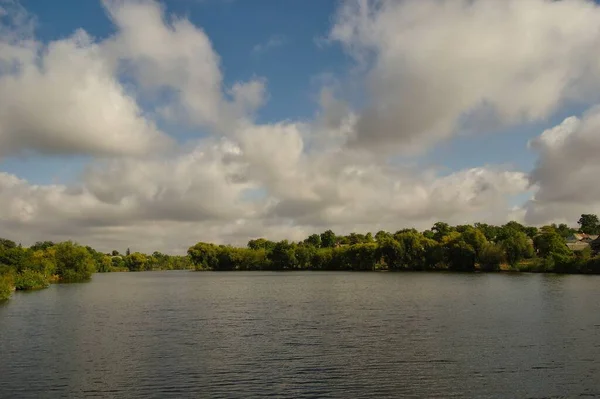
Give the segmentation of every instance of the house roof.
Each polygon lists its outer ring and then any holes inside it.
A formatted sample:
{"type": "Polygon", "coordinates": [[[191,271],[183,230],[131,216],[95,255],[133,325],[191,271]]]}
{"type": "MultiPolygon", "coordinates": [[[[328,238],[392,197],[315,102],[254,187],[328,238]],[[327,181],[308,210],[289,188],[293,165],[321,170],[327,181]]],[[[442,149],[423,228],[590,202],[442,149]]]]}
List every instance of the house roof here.
{"type": "Polygon", "coordinates": [[[575,251],[580,251],[590,246],[591,245],[587,242],[584,242],[580,241],[578,242],[570,242],[566,243],[566,245],[570,250],[575,251]]]}
{"type": "Polygon", "coordinates": [[[571,243],[583,241],[585,242],[589,242],[595,240],[600,236],[596,235],[590,235],[583,233],[575,233],[570,236],[566,238],[566,241],[571,243]]]}

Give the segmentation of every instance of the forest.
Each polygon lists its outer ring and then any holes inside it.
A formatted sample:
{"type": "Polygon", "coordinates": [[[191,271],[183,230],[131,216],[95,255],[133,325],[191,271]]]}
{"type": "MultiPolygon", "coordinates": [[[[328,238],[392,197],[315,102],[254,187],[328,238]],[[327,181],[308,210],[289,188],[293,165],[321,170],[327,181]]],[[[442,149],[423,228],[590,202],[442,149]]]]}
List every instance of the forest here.
{"type": "Polygon", "coordinates": [[[131,253],[128,248],[123,256],[116,250],[106,254],[99,252],[88,246],[82,246],[71,241],[56,243],[49,241],[37,242],[27,249],[11,240],[0,238],[0,300],[8,299],[14,290],[32,290],[46,288],[52,283],[72,283],[88,281],[95,272],[143,271],[188,269],[192,267],[189,256],[173,256],[155,252],[149,255],[138,252],[131,253]]]}
{"type": "Polygon", "coordinates": [[[443,222],[435,223],[432,228],[422,232],[412,229],[404,229],[393,233],[382,231],[363,234],[353,233],[346,236],[338,236],[331,230],[312,235],[300,242],[290,242],[286,240],[275,242],[262,238],[250,240],[245,248],[199,242],[187,251],[195,270],[229,271],[238,270],[285,270],[410,271],[439,270],[468,272],[479,271],[508,271],[600,274],[600,258],[594,251],[594,242],[579,251],[570,250],[565,241],[574,234],[579,232],[594,235],[600,233],[600,226],[597,215],[583,214],[578,222],[579,229],[570,228],[565,224],[536,227],[528,227],[513,221],[499,227],[482,223],[453,226],[443,222]]]}
{"type": "Polygon", "coordinates": [[[569,227],[565,224],[529,227],[513,221],[501,226],[480,223],[454,226],[438,221],[430,229],[420,232],[415,229],[403,229],[393,233],[382,231],[364,234],[356,233],[340,236],[329,230],[319,234],[312,234],[301,242],[271,241],[264,238],[251,239],[245,247],[199,242],[188,249],[187,256],[174,256],[156,252],[149,254],[127,251],[121,255],[116,249],[109,253],[101,253],[88,246],[82,246],[70,241],[59,243],[44,240],[26,248],[10,240],[0,238],[0,300],[9,298],[13,290],[29,290],[46,288],[52,283],[68,283],[88,281],[95,272],[109,272],[194,269],[200,271],[270,270],[277,271],[295,270],[394,271],[435,271],[488,272],[501,271],[600,274],[600,247],[593,239],[581,250],[573,251],[565,244],[576,232],[594,236],[600,233],[600,222],[595,214],[582,214],[577,229],[569,227]]]}

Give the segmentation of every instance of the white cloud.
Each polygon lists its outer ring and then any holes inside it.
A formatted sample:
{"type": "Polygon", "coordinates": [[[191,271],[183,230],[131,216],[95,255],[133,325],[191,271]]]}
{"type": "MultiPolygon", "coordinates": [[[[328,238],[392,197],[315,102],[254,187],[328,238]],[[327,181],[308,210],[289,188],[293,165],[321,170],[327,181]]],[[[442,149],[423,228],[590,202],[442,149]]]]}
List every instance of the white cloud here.
{"type": "MultiPolygon", "coordinates": [[[[422,147],[455,134],[465,116],[485,107],[502,123],[544,119],[567,100],[588,98],[598,87],[598,60],[594,53],[598,39],[599,7],[584,1],[513,0],[368,2],[344,3],[329,37],[342,43],[366,67],[367,107],[353,109],[331,84],[320,90],[319,111],[313,121],[288,120],[258,125],[252,116],[269,98],[264,77],[225,87],[220,60],[205,32],[187,19],[170,16],[155,2],[106,0],[105,5],[117,31],[110,37],[99,42],[82,31],[52,43],[39,43],[24,33],[6,34],[0,29],[0,106],[0,156],[30,150],[53,154],[80,153],[111,156],[93,161],[79,180],[69,185],[35,185],[0,171],[0,229],[26,244],[39,239],[73,239],[104,249],[181,252],[198,240],[242,244],[255,237],[299,239],[330,228],[339,233],[430,227],[436,221],[501,223],[524,216],[525,209],[511,207],[510,198],[527,192],[529,182],[525,173],[487,164],[443,175],[426,166],[401,166],[391,163],[388,154],[422,147]],[[206,139],[169,152],[161,151],[170,141],[151,121],[159,113],[212,133],[206,139]]],[[[580,118],[572,118],[531,141],[530,147],[540,153],[540,161],[530,180],[538,190],[524,217],[536,223],[553,215],[570,218],[569,206],[599,195],[591,185],[599,146],[593,134],[600,126],[600,112],[594,110],[580,118]],[[576,188],[582,200],[569,197],[576,188]]]]}
{"type": "Polygon", "coordinates": [[[558,1],[544,0],[431,0],[375,1],[364,0],[344,3],[339,12],[329,38],[338,42],[367,68],[368,105],[359,115],[353,145],[372,148],[382,151],[411,151],[447,138],[459,132],[465,117],[480,119],[484,115],[495,124],[511,124],[545,119],[566,101],[595,99],[600,85],[600,60],[595,53],[600,43],[600,7],[591,1],[579,0],[558,1]]]}
{"type": "Polygon", "coordinates": [[[265,80],[258,78],[249,82],[238,82],[231,88],[233,99],[229,100],[223,96],[223,79],[220,67],[220,60],[205,32],[185,18],[174,17],[167,19],[163,8],[158,3],[147,1],[104,0],[104,4],[118,31],[116,35],[104,43],[106,54],[120,62],[122,67],[140,86],[146,92],[155,93],[158,98],[167,91],[168,103],[160,103],[159,112],[176,120],[186,120],[195,125],[207,127],[225,135],[234,128],[241,119],[245,119],[247,111],[252,111],[263,102],[265,80]]]}
{"type": "Polygon", "coordinates": [[[170,140],[156,128],[152,122],[145,119],[135,100],[129,96],[115,77],[112,66],[103,58],[102,49],[81,29],[68,38],[43,45],[29,38],[9,34],[0,36],[0,112],[0,157],[12,155],[27,150],[53,154],[67,154],[80,153],[98,155],[130,154],[140,155],[155,151],[170,145],[170,140]]]}
{"type": "Polygon", "coordinates": [[[531,183],[537,187],[537,191],[533,200],[527,204],[525,217],[528,222],[538,224],[561,220],[573,225],[582,213],[600,213],[600,189],[597,184],[597,178],[600,173],[600,137],[597,133],[600,129],[600,107],[593,107],[584,114],[581,119],[574,117],[567,118],[559,125],[542,133],[539,137],[532,141],[532,147],[539,152],[539,158],[535,167],[530,176],[531,183]]]}

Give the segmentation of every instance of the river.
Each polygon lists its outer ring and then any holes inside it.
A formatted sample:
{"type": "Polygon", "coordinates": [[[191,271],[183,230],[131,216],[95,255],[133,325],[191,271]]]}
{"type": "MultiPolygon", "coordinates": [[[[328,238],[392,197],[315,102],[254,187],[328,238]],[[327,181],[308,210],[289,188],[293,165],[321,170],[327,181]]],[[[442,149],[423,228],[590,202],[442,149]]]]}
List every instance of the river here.
{"type": "Polygon", "coordinates": [[[47,290],[14,294],[10,301],[0,304],[0,398],[85,397],[148,398],[255,398],[270,397],[293,398],[436,398],[509,398],[600,397],[600,276],[572,276],[516,274],[292,272],[156,272],[96,274],[90,284],[53,285],[47,290]]]}

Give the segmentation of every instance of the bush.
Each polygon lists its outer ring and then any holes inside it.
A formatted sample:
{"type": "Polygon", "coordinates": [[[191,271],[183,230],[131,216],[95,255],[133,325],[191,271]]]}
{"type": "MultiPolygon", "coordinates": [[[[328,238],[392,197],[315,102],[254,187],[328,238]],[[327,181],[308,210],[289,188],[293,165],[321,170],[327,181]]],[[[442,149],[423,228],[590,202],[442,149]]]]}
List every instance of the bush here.
{"type": "Polygon", "coordinates": [[[30,270],[23,270],[22,272],[17,274],[14,281],[15,288],[18,290],[29,290],[42,289],[48,287],[50,282],[48,277],[42,273],[30,270]]]}
{"type": "Polygon", "coordinates": [[[63,242],[55,246],[56,256],[56,272],[61,282],[76,282],[89,280],[92,274],[95,270],[95,264],[93,259],[87,249],[71,242],[63,242]]]}
{"type": "Polygon", "coordinates": [[[480,262],[480,269],[483,271],[498,271],[502,262],[503,262],[505,257],[504,252],[501,246],[494,244],[487,243],[483,247],[479,256],[480,262]]]}
{"type": "Polygon", "coordinates": [[[6,274],[7,275],[0,275],[0,301],[7,300],[10,296],[14,288],[13,281],[12,277],[10,275],[6,274]]]}

